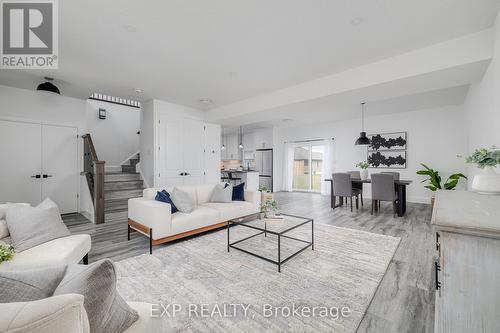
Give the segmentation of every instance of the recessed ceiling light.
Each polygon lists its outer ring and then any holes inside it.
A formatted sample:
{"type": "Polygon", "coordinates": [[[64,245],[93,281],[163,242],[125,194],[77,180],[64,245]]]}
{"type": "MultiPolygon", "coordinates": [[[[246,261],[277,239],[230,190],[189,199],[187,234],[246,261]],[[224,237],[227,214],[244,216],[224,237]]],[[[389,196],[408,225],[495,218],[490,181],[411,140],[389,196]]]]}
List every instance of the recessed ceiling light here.
{"type": "Polygon", "coordinates": [[[355,26],[360,25],[364,21],[362,17],[356,17],[351,20],[351,24],[355,26]]]}
{"type": "Polygon", "coordinates": [[[293,121],[293,119],[287,118],[286,118],[281,120],[283,121],[281,122],[288,123],[293,121]]]}
{"type": "Polygon", "coordinates": [[[144,90],[140,88],[135,88],[135,92],[139,94],[144,92],[144,90]]]}
{"type": "Polygon", "coordinates": [[[199,102],[204,104],[207,105],[212,105],[214,103],[212,99],[208,98],[202,98],[198,100],[200,101],[199,102]]]}
{"type": "Polygon", "coordinates": [[[128,32],[136,32],[138,31],[136,27],[131,25],[124,25],[123,28],[128,32]]]}

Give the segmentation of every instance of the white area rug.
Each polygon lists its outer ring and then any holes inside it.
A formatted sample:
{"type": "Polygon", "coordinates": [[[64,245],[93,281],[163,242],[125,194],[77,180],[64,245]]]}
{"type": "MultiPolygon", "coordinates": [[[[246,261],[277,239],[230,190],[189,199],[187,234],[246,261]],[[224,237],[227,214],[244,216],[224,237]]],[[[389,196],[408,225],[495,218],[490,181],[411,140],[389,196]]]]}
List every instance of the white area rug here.
{"type": "MultiPolygon", "coordinates": [[[[154,251],[153,255],[146,254],[116,262],[119,291],[127,301],[143,301],[170,306],[164,316],[169,332],[355,332],[376,290],[399,243],[398,238],[355,230],[316,224],[315,229],[315,250],[307,249],[281,266],[283,270],[279,274],[276,265],[234,249],[227,253],[227,232],[222,230],[186,240],[154,251]],[[344,317],[340,314],[344,307],[344,317]]],[[[245,244],[245,248],[276,257],[276,237],[261,235],[245,244]]],[[[239,226],[231,229],[231,242],[256,232],[239,226]]],[[[304,226],[290,234],[310,240],[310,226],[304,226]]],[[[283,240],[284,252],[290,251],[297,246],[295,241],[283,240]]],[[[158,305],[153,312],[161,315],[163,309],[158,305]]]]}

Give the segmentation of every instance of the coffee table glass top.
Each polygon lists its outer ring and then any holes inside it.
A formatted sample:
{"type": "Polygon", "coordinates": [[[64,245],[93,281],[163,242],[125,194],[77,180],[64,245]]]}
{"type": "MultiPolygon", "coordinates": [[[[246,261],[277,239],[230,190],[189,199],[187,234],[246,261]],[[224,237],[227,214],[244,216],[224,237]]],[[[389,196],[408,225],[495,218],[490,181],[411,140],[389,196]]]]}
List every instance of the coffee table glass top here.
{"type": "Polygon", "coordinates": [[[284,214],[279,215],[284,219],[276,220],[278,219],[267,220],[264,218],[260,219],[260,214],[253,214],[241,218],[230,220],[231,224],[241,225],[258,230],[267,232],[273,234],[282,234],[287,232],[311,221],[311,219],[292,215],[284,214]]]}

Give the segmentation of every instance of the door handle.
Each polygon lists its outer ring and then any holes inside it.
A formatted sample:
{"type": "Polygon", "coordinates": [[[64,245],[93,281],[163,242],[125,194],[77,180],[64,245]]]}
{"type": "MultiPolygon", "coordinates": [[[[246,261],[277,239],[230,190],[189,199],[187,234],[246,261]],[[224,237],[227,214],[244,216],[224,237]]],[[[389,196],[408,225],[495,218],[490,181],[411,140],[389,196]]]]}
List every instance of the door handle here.
{"type": "Polygon", "coordinates": [[[41,175],[37,174],[38,175],[32,175],[31,178],[37,178],[37,179],[41,178],[41,175]]]}
{"type": "Polygon", "coordinates": [[[187,174],[183,173],[178,174],[181,176],[185,176],[187,174]]]}
{"type": "Polygon", "coordinates": [[[184,173],[185,176],[191,175],[188,173],[184,173]]]}
{"type": "Polygon", "coordinates": [[[43,178],[49,178],[54,176],[50,175],[45,174],[44,173],[43,178]]]}

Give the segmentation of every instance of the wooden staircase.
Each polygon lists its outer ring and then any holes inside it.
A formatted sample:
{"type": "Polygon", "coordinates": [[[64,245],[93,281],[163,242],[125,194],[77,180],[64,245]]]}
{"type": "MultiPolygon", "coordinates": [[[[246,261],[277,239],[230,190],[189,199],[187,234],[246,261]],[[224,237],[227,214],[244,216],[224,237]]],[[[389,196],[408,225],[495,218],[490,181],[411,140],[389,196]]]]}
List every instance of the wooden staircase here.
{"type": "Polygon", "coordinates": [[[127,211],[127,205],[128,199],[136,197],[141,197],[144,184],[139,173],[136,172],[136,166],[140,159],[139,153],[136,157],[129,159],[128,164],[122,165],[122,172],[115,172],[105,173],[104,182],[105,213],[113,213],[127,211]]]}

